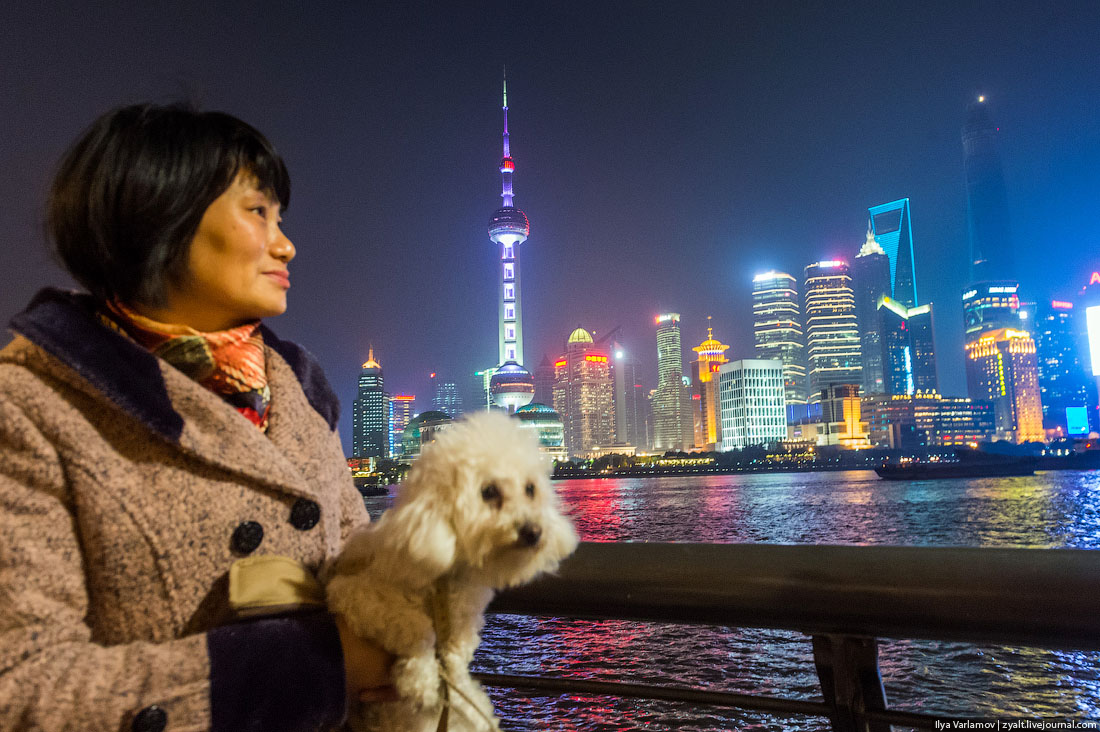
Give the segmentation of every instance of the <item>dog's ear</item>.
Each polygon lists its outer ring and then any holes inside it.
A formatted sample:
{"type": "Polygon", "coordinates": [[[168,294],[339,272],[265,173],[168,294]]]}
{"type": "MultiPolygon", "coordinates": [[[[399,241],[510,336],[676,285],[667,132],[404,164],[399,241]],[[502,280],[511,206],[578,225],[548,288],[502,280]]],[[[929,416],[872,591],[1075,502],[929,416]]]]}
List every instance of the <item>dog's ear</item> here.
{"type": "Polygon", "coordinates": [[[394,515],[388,519],[391,530],[386,538],[386,543],[391,545],[387,555],[401,558],[407,565],[393,570],[397,573],[421,579],[426,583],[432,582],[451,568],[454,564],[456,552],[456,538],[450,518],[450,508],[442,503],[439,496],[423,494],[415,499],[393,510],[394,515]]]}

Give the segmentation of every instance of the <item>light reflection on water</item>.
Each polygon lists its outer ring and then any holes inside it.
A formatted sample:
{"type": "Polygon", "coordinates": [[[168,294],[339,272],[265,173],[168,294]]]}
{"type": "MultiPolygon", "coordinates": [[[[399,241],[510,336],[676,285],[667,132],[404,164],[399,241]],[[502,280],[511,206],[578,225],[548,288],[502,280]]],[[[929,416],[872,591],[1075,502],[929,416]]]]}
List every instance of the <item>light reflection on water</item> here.
{"type": "MultiPolygon", "coordinates": [[[[1100,472],[1046,472],[1027,477],[905,482],[880,481],[872,471],[576,480],[554,483],[584,540],[734,543],[1056,547],[1100,548],[1100,472]]],[[[808,636],[782,631],[604,621],[592,622],[500,616],[489,618],[475,663],[477,670],[695,686],[710,689],[820,700],[808,636]]],[[[894,709],[966,716],[1100,717],[1100,654],[927,641],[885,640],[880,644],[880,664],[888,700],[894,709]]],[[[660,702],[568,696],[530,699],[517,692],[495,690],[491,693],[508,730],[685,730],[698,732],[737,729],[772,730],[826,730],[823,719],[789,718],[660,702]]],[[[368,509],[376,516],[390,500],[368,499],[368,509]]]]}

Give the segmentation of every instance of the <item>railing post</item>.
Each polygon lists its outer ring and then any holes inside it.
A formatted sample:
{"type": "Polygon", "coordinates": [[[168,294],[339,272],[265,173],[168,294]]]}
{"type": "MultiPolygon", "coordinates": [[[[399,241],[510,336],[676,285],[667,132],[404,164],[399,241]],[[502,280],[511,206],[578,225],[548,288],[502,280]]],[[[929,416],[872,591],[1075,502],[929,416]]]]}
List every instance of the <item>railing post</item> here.
{"type": "Polygon", "coordinates": [[[863,712],[884,710],[887,706],[878,665],[876,638],[827,634],[812,636],[814,658],[825,702],[832,710],[830,717],[834,732],[890,732],[890,724],[867,721],[863,712]]]}

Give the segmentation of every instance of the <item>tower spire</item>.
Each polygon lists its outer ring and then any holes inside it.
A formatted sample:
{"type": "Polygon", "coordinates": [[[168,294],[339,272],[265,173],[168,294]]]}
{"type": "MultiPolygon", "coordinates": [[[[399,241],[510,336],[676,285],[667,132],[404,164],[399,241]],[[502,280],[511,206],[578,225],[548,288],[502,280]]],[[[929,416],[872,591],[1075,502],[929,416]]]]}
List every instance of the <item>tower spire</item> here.
{"type": "Polygon", "coordinates": [[[513,206],[512,174],[514,170],[514,163],[510,156],[510,150],[508,126],[508,114],[506,70],[505,66],[503,80],[503,155],[500,167],[500,171],[502,175],[502,194],[503,206],[508,207],[513,206]]]}

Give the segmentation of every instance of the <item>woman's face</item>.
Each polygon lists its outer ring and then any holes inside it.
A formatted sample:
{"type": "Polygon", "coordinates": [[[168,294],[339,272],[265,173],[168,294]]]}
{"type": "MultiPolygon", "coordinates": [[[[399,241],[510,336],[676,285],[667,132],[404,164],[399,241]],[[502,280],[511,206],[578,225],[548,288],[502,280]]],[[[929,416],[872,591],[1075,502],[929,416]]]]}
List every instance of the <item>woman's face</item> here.
{"type": "Polygon", "coordinates": [[[295,247],[280,229],[280,205],[274,196],[258,189],[256,179],[246,171],[241,171],[230,186],[206,210],[190,246],[187,271],[181,283],[168,289],[168,308],[153,316],[168,322],[187,325],[201,331],[223,330],[250,321],[283,313],[287,306],[287,291],[290,286],[287,265],[295,255],[295,247]]]}

